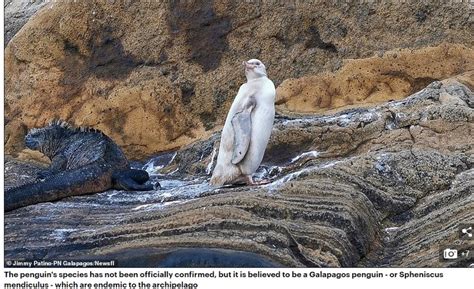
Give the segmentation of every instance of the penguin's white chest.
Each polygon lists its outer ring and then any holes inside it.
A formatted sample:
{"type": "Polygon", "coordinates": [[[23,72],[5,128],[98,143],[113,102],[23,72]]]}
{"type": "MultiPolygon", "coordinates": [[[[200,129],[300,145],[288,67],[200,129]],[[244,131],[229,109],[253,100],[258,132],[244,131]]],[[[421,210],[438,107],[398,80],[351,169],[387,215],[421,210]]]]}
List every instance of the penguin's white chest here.
{"type": "Polygon", "coordinates": [[[274,105],[275,93],[275,89],[272,82],[268,80],[269,83],[264,83],[256,93],[257,104],[252,113],[251,137],[250,140],[249,148],[246,155],[240,164],[239,164],[242,174],[249,175],[253,174],[258,168],[262,160],[272,131],[274,120],[275,110],[274,105]]]}

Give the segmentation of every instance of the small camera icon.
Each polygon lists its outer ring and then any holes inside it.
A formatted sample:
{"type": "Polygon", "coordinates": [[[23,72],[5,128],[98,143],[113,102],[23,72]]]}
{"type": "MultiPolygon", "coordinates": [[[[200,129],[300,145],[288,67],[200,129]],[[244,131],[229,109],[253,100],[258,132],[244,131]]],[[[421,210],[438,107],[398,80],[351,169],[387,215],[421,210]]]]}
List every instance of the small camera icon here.
{"type": "Polygon", "coordinates": [[[443,251],[443,258],[449,260],[453,259],[457,259],[458,257],[458,250],[454,249],[453,249],[448,248],[443,251]]]}

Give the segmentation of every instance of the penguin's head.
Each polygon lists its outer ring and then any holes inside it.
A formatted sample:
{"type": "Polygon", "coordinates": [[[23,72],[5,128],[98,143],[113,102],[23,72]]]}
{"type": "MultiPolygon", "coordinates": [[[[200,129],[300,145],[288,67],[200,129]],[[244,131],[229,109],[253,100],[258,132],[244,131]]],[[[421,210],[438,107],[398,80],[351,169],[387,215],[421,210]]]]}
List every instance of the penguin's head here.
{"type": "Polygon", "coordinates": [[[247,78],[247,80],[250,80],[258,78],[265,76],[266,77],[267,75],[265,66],[260,60],[256,59],[251,59],[247,61],[242,63],[245,69],[245,74],[247,78]]]}

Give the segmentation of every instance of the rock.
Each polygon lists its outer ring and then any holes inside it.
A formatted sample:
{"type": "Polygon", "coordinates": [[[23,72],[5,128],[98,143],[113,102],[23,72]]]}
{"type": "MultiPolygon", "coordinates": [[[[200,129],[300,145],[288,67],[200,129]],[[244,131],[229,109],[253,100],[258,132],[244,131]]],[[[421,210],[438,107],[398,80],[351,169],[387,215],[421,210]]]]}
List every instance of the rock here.
{"type": "Polygon", "coordinates": [[[285,82],[281,89],[280,108],[298,111],[321,111],[352,103],[377,102],[408,96],[428,83],[472,69],[472,30],[469,24],[470,10],[467,2],[441,5],[418,2],[392,4],[380,3],[279,3],[260,1],[237,3],[233,1],[116,1],[112,3],[108,1],[53,1],[35,14],[7,46],[5,52],[5,84],[7,129],[13,133],[5,149],[15,155],[20,151],[24,130],[16,130],[17,124],[28,128],[42,126],[53,118],[61,118],[79,126],[92,126],[100,129],[118,142],[130,159],[142,159],[164,151],[173,150],[209,137],[222,125],[229,107],[244,77],[240,67],[241,60],[259,57],[267,66],[270,77],[279,86],[285,79],[332,73],[342,82],[354,77],[353,86],[343,83],[310,81],[312,89],[317,88],[318,96],[311,91],[308,105],[303,105],[299,93],[282,94],[294,80],[285,82]],[[344,65],[345,59],[369,58],[363,62],[351,61],[344,65]],[[390,86],[395,91],[385,96],[390,86]],[[411,49],[399,52],[399,48],[411,49]],[[362,70],[359,75],[354,68],[362,70]]]}
{"type": "Polygon", "coordinates": [[[16,120],[11,122],[6,121],[4,140],[5,146],[6,148],[5,153],[10,154],[23,150],[25,148],[24,143],[24,138],[23,136],[27,134],[27,128],[20,120],[16,120]]]}
{"type": "Polygon", "coordinates": [[[376,56],[367,59],[347,60],[342,68],[334,73],[325,73],[294,79],[287,79],[278,87],[276,103],[280,113],[299,113],[322,112],[343,107],[381,103],[390,100],[399,100],[419,90],[433,81],[442,80],[455,75],[460,71],[474,71],[474,50],[462,45],[439,45],[441,46],[420,49],[415,51],[408,49],[386,53],[382,57],[376,56]],[[442,62],[437,62],[446,55],[450,55],[442,62]]]}
{"type": "Polygon", "coordinates": [[[9,42],[30,18],[32,16],[41,8],[47,4],[47,0],[33,0],[35,1],[27,0],[5,0],[4,3],[5,22],[4,23],[4,47],[6,47],[9,42]]]}
{"type": "MultiPolygon", "coordinates": [[[[219,134],[188,146],[178,151],[157,156],[143,165],[162,186],[162,190],[151,192],[108,191],[100,194],[68,198],[55,203],[44,203],[19,209],[5,214],[5,259],[78,260],[91,259],[116,260],[119,266],[220,266],[225,259],[227,266],[306,267],[466,267],[472,260],[461,258],[445,262],[440,258],[443,247],[462,249],[466,246],[458,242],[458,224],[474,222],[474,141],[472,137],[474,114],[472,103],[474,96],[470,88],[454,80],[434,83],[405,99],[372,106],[349,109],[334,114],[297,117],[278,116],[263,164],[258,172],[257,178],[269,178],[272,182],[264,186],[212,188],[207,185],[219,143],[219,134]],[[456,101],[444,101],[442,96],[446,92],[456,101]]],[[[18,176],[23,171],[33,174],[34,164],[7,158],[5,165],[7,186],[25,181],[18,176]]]]}

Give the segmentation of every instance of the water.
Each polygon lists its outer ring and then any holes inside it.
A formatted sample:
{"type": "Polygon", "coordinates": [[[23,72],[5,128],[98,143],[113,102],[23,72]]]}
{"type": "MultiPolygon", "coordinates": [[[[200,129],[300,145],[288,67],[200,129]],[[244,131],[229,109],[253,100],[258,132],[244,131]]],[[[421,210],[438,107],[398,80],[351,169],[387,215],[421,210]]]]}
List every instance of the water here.
{"type": "Polygon", "coordinates": [[[320,153],[316,151],[310,151],[301,154],[293,158],[290,162],[293,163],[301,159],[306,158],[317,158],[320,153]]]}
{"type": "Polygon", "coordinates": [[[174,153],[167,153],[161,154],[155,157],[150,159],[147,163],[140,168],[146,171],[147,171],[150,176],[162,175],[160,172],[162,169],[170,165],[174,160],[177,154],[177,152],[172,152],[174,153]]]}
{"type": "Polygon", "coordinates": [[[217,152],[217,147],[214,147],[213,150],[211,157],[211,161],[209,163],[206,168],[206,175],[210,175],[214,164],[214,160],[217,152]]]}
{"type": "MultiPolygon", "coordinates": [[[[220,188],[216,188],[209,185],[209,175],[212,171],[217,154],[217,149],[215,146],[208,161],[204,174],[206,175],[190,177],[184,174],[177,169],[171,173],[165,174],[156,173],[157,169],[166,170],[166,165],[163,166],[155,161],[151,160],[143,167],[152,172],[156,172],[152,176],[153,180],[159,182],[161,186],[160,190],[148,192],[143,192],[132,197],[130,194],[119,196],[114,195],[115,202],[126,200],[131,202],[140,203],[132,210],[140,210],[161,209],[168,205],[178,205],[186,200],[190,200],[201,197],[210,193],[219,193],[226,192],[231,186],[220,188]]],[[[298,179],[318,170],[322,170],[330,168],[344,161],[344,160],[337,160],[322,161],[318,160],[320,152],[313,150],[301,153],[290,160],[286,165],[280,166],[260,166],[253,176],[255,181],[269,180],[270,183],[259,186],[270,193],[274,193],[280,187],[287,183],[298,179]],[[309,161],[317,162],[304,167],[301,167],[309,161]]],[[[167,163],[170,164],[176,155],[174,154],[167,163]]]]}
{"type": "MultiPolygon", "coordinates": [[[[217,154],[217,149],[215,146],[208,156],[211,156],[205,164],[205,170],[201,175],[195,176],[190,176],[176,168],[170,172],[165,173],[173,163],[177,153],[169,153],[152,158],[141,167],[150,174],[152,183],[158,182],[162,188],[156,190],[140,192],[120,191],[113,190],[97,194],[92,198],[94,203],[113,206],[118,205],[129,205],[133,211],[160,210],[168,206],[175,206],[209,194],[214,194],[226,192],[233,187],[216,188],[209,185],[209,175],[212,171],[217,154]]],[[[286,183],[305,176],[314,171],[329,168],[342,161],[328,161],[317,164],[311,164],[305,167],[300,167],[310,161],[318,161],[318,157],[320,152],[312,150],[301,153],[293,158],[284,166],[261,166],[253,176],[255,181],[269,180],[270,184],[260,185],[260,187],[266,189],[269,193],[273,193],[280,187],[286,183]]]]}
{"type": "Polygon", "coordinates": [[[322,163],[322,164],[306,167],[290,173],[279,178],[272,182],[268,184],[264,185],[264,187],[268,189],[269,192],[273,192],[276,189],[289,182],[300,178],[309,175],[309,174],[319,170],[330,168],[336,165],[337,164],[343,162],[340,160],[336,160],[338,161],[331,161],[322,163]]]}

